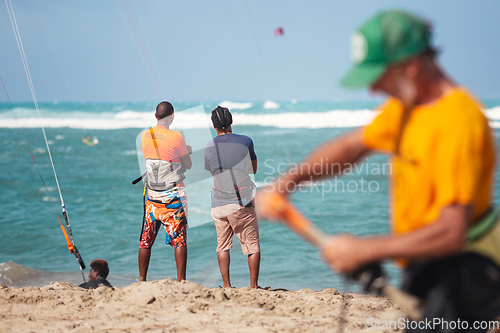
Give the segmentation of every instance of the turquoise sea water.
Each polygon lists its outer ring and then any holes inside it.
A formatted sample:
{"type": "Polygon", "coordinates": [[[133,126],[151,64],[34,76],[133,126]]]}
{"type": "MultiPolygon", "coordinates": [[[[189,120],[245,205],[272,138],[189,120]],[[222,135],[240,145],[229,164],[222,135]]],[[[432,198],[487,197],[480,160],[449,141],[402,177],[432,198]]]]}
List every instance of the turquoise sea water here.
{"type": "MultiPolygon", "coordinates": [[[[155,124],[153,112],[156,103],[78,103],[40,104],[41,119],[30,103],[13,105],[17,122],[7,104],[0,104],[0,230],[2,241],[0,245],[0,284],[11,286],[42,286],[54,281],[83,282],[76,260],[68,251],[55,214],[61,215],[59,196],[40,126],[44,126],[77,246],[87,266],[93,258],[105,258],[109,263],[111,271],[109,281],[114,285],[123,286],[134,282],[138,273],[137,262],[138,240],[141,229],[142,201],[142,185],[131,185],[131,181],[141,174],[135,141],[142,129],[155,124]],[[18,128],[22,130],[54,201],[55,213],[18,128]],[[80,137],[90,135],[98,138],[99,144],[93,148],[82,144],[80,137]]],[[[368,122],[376,114],[370,110],[378,102],[273,102],[238,103],[225,102],[232,110],[234,117],[233,132],[248,135],[253,139],[258,159],[257,185],[262,186],[291,164],[299,161],[318,144],[368,122]]],[[[388,232],[387,174],[391,172],[385,156],[373,155],[345,177],[332,180],[327,184],[305,188],[293,196],[293,201],[311,220],[328,233],[348,232],[360,235],[388,232]]],[[[342,279],[331,272],[319,258],[316,250],[281,225],[259,221],[262,252],[260,286],[291,289],[309,288],[317,290],[324,288],[342,288],[342,279]]],[[[222,284],[216,260],[216,231],[210,216],[210,174],[196,167],[186,175],[189,206],[188,253],[188,279],[212,287],[222,284]]],[[[205,113],[213,109],[217,103],[184,103],[174,103],[176,110],[174,128],[182,132],[188,144],[194,146],[194,163],[201,163],[202,148],[214,133],[210,129],[205,113]]],[[[164,244],[165,232],[161,231],[154,246],[148,276],[150,280],[176,276],[172,247],[164,244]]],[[[235,237],[231,257],[231,278],[234,287],[249,286],[247,261],[235,237]]],[[[485,111],[496,129],[500,118],[500,100],[487,100],[485,111]]],[[[397,270],[389,264],[388,269],[394,282],[398,280],[397,270]]],[[[496,186],[495,201],[500,201],[500,191],[496,186]]]]}

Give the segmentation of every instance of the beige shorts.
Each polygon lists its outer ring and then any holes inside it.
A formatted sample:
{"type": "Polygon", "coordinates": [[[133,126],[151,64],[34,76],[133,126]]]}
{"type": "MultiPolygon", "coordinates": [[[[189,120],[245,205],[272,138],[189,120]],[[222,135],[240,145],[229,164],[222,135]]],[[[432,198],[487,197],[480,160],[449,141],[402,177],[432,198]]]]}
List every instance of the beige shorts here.
{"type": "Polygon", "coordinates": [[[237,204],[230,204],[212,208],[211,213],[212,218],[214,219],[217,233],[217,252],[221,252],[226,251],[232,248],[232,244],[233,234],[236,234],[241,244],[243,254],[247,255],[260,252],[259,236],[258,223],[256,215],[255,208],[251,207],[242,207],[237,204]]]}

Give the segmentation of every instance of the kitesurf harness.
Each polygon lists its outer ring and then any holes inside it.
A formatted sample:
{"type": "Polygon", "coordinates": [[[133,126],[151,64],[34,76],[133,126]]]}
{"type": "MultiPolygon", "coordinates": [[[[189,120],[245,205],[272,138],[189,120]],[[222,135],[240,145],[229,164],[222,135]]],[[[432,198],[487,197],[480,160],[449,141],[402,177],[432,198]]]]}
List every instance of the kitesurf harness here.
{"type": "Polygon", "coordinates": [[[471,252],[476,252],[490,258],[500,266],[500,213],[498,208],[493,208],[474,225],[469,228],[466,239],[465,250],[471,252]]]}
{"type": "MultiPolygon", "coordinates": [[[[62,208],[62,213],[66,223],[66,228],[61,222],[55,208],[54,204],[44,180],[36,163],[28,143],[18,123],[17,126],[26,145],[30,153],[33,162],[47,194],[49,198],[66,241],[69,251],[74,254],[78,262],[84,282],[86,282],[83,269],[85,269],[85,265],[81,256],[75,245],[72,233],[71,227],[59,184],[46,134],[43,126],[41,126],[48,154],[50,160],[60,197],[62,208]]],[[[35,107],[39,118],[41,118],[41,116],[34,88],[29,69],[16,20],[13,8],[10,0],[5,0],[9,16],[23,64],[35,107]]],[[[19,122],[15,114],[8,94],[3,82],[0,78],[4,93],[8,102],[11,111],[17,123],[19,122]]]]}
{"type": "Polygon", "coordinates": [[[167,191],[172,189],[182,182],[185,178],[184,173],[187,169],[179,162],[168,161],[161,159],[161,155],[153,128],[149,128],[150,136],[154,147],[156,151],[156,155],[157,159],[146,159],[146,168],[147,182],[148,189],[159,191],[167,191]]]}
{"type": "Polygon", "coordinates": [[[482,237],[487,234],[494,225],[498,222],[499,212],[498,208],[493,208],[482,218],[476,224],[469,228],[467,235],[467,240],[472,242],[482,237]]]}
{"type": "Polygon", "coordinates": [[[146,161],[147,179],[148,189],[159,191],[167,191],[172,189],[182,182],[185,178],[184,173],[186,169],[182,165],[181,163],[174,163],[174,162],[157,159],[147,159],[146,161]]]}

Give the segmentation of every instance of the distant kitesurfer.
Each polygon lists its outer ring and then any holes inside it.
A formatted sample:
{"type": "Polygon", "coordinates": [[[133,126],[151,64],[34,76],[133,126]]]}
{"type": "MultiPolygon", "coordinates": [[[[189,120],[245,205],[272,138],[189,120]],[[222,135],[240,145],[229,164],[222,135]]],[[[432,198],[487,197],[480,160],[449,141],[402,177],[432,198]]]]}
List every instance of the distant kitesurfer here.
{"type": "Polygon", "coordinates": [[[191,147],[186,145],[184,138],[180,133],[169,129],[174,117],[174,109],[171,103],[165,101],[158,104],[155,115],[157,122],[157,126],[143,132],[141,138],[143,155],[146,161],[147,175],[147,197],[138,257],[139,271],[141,280],[146,281],[152,247],[155,241],[159,229],[163,225],[166,232],[166,244],[170,244],[174,249],[178,281],[186,280],[187,248],[187,202],[186,191],[183,181],[185,179],[184,172],[192,166],[190,155],[192,151],[191,147]]]}
{"type": "Polygon", "coordinates": [[[233,235],[236,234],[242,247],[243,254],[248,255],[248,262],[250,273],[250,288],[257,288],[260,264],[260,249],[258,223],[254,206],[253,194],[254,184],[250,178],[248,173],[255,174],[257,170],[257,159],[254,149],[253,141],[249,137],[232,133],[232,115],[228,109],[219,106],[211,112],[213,125],[217,132],[217,136],[206,145],[204,153],[205,167],[211,173],[214,178],[211,215],[214,220],[217,234],[217,255],[224,287],[231,287],[229,269],[233,235]]]}
{"type": "Polygon", "coordinates": [[[98,140],[97,138],[92,139],[91,135],[88,135],[86,139],[83,135],[81,138],[82,142],[88,146],[93,146],[97,145],[99,141],[98,140]]]}
{"type": "MultiPolygon", "coordinates": [[[[302,165],[279,177],[269,191],[288,197],[302,181],[318,180],[331,175],[332,165],[348,167],[371,152],[377,151],[392,155],[391,193],[392,217],[392,236],[359,237],[345,234],[332,236],[322,252],[324,260],[334,269],[340,272],[350,272],[368,263],[397,258],[405,270],[402,289],[426,301],[422,321],[434,323],[431,327],[418,324],[419,332],[450,332],[468,326],[467,332],[485,332],[484,325],[473,326],[477,322],[493,321],[500,313],[500,226],[498,210],[493,207],[494,180],[496,155],[493,135],[488,120],[481,110],[483,106],[466,88],[455,83],[440,67],[430,40],[430,25],[423,19],[407,12],[393,10],[382,12],[370,18],[352,36],[351,55],[354,65],[341,82],[346,87],[370,87],[372,91],[385,93],[389,98],[378,108],[380,112],[371,124],[321,145],[304,160],[302,165]],[[452,324],[435,326],[434,318],[452,324]]],[[[272,219],[278,216],[265,198],[270,194],[264,190],[257,197],[257,207],[262,215],[272,219]]],[[[337,168],[339,175],[344,170],[337,168]]]]}
{"type": "Polygon", "coordinates": [[[94,259],[90,265],[91,269],[89,275],[88,274],[89,281],[85,283],[80,284],[79,286],[86,289],[95,289],[102,286],[113,287],[106,279],[109,273],[109,270],[107,261],[103,259],[94,259]]]}

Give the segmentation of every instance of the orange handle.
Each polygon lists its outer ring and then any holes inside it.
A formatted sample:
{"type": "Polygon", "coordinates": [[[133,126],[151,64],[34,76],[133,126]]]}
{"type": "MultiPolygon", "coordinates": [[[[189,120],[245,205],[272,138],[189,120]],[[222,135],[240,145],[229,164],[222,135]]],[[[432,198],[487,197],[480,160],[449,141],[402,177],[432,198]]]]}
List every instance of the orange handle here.
{"type": "Polygon", "coordinates": [[[73,253],[74,249],[74,248],[64,227],[60,221],[59,217],[57,215],[57,218],[60,224],[60,226],[62,230],[64,235],[67,242],[68,248],[70,252],[71,253],[73,253]]]}
{"type": "Polygon", "coordinates": [[[273,192],[269,197],[269,204],[285,225],[294,231],[298,235],[317,248],[322,248],[326,243],[327,239],[327,235],[317,227],[306,217],[291,203],[287,199],[281,195],[273,192]]]}

